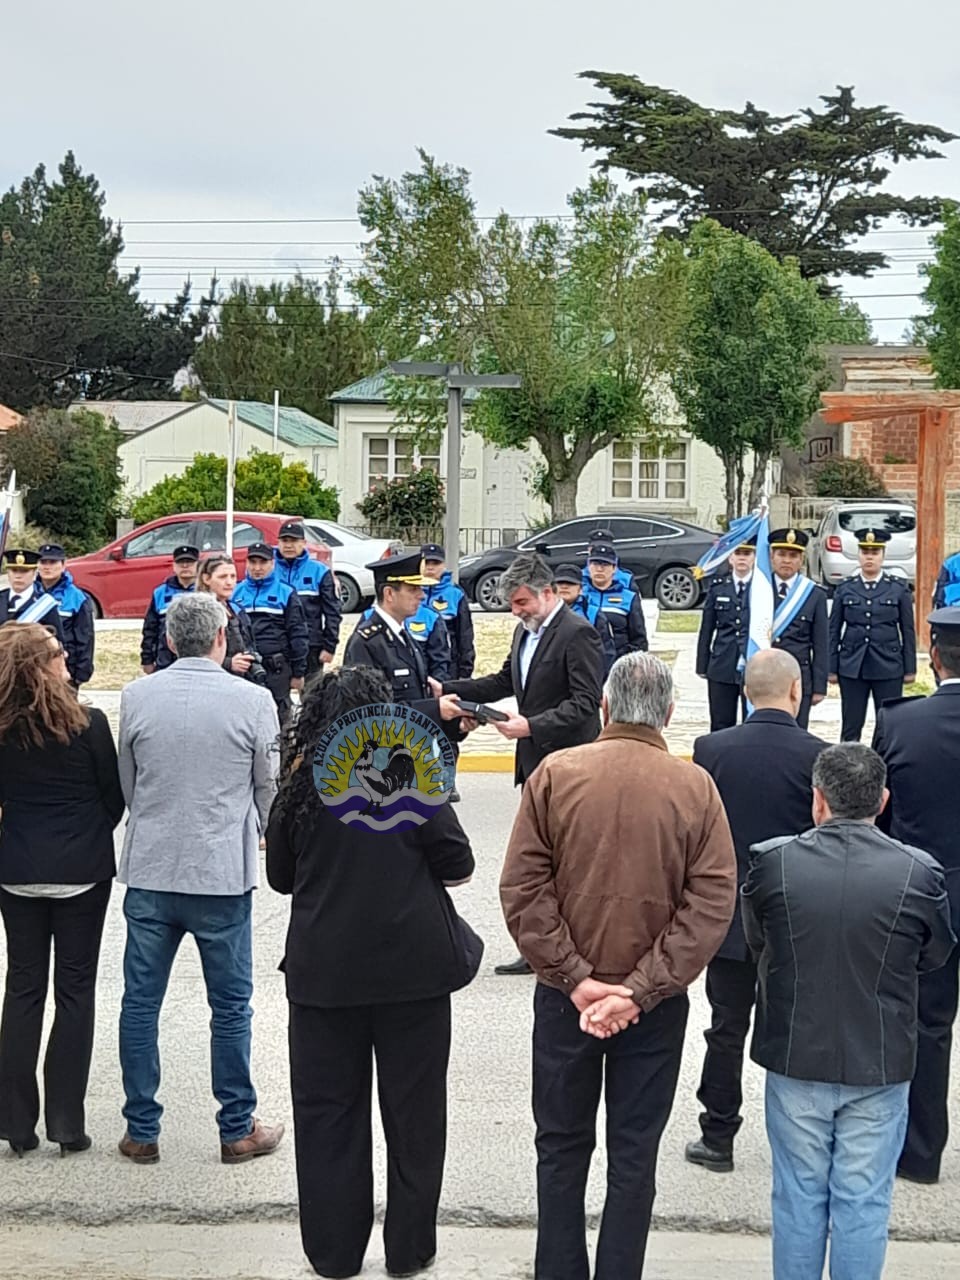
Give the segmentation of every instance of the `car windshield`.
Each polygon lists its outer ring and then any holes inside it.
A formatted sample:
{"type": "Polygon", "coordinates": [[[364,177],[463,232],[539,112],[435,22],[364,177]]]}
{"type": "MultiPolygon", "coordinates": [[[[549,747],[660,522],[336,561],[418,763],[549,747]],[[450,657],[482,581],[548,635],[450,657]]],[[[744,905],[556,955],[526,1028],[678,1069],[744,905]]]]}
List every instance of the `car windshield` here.
{"type": "MultiPolygon", "coordinates": [[[[371,536],[357,529],[342,526],[335,522],[328,522],[327,528],[334,530],[349,540],[372,540],[371,536]]],[[[308,535],[308,539],[323,546],[323,539],[320,531],[322,527],[318,525],[312,525],[308,523],[306,527],[308,535]]]]}
{"type": "Polygon", "coordinates": [[[916,526],[916,517],[913,511],[901,509],[883,509],[879,510],[848,510],[838,512],[838,522],[841,529],[846,532],[855,532],[861,529],[881,530],[891,534],[901,534],[913,532],[916,526]]]}

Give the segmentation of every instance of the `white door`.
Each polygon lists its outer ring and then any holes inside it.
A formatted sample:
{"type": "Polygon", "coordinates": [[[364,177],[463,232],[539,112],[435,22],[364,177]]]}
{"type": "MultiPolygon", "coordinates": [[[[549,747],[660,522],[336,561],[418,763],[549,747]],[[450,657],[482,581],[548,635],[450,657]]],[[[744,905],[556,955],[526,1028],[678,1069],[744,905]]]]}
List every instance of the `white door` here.
{"type": "Polygon", "coordinates": [[[483,527],[524,530],[528,527],[530,516],[540,504],[531,495],[529,486],[532,470],[530,457],[525,451],[509,449],[498,450],[488,445],[484,451],[483,527]]]}

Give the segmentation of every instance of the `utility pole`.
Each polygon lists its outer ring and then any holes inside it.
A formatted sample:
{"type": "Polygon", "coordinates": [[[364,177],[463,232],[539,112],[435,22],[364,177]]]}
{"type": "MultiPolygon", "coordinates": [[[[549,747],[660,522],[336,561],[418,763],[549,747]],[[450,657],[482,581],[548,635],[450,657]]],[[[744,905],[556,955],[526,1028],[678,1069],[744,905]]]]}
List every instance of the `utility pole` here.
{"type": "Polygon", "coordinates": [[[278,450],[279,418],[279,391],[277,388],[274,392],[273,436],[273,452],[277,454],[278,450]]]}
{"type": "Polygon", "coordinates": [[[226,521],[225,548],[227,556],[232,558],[233,550],[234,499],[236,452],[236,403],[231,399],[228,403],[228,439],[227,462],[226,501],[226,521]]]}
{"type": "Polygon", "coordinates": [[[391,372],[398,376],[437,377],[445,379],[447,394],[447,469],[445,538],[448,566],[455,582],[459,579],[460,475],[460,463],[462,432],[463,395],[466,388],[500,388],[517,389],[523,384],[518,374],[500,374],[478,375],[466,373],[460,363],[397,361],[389,363],[391,372]]]}

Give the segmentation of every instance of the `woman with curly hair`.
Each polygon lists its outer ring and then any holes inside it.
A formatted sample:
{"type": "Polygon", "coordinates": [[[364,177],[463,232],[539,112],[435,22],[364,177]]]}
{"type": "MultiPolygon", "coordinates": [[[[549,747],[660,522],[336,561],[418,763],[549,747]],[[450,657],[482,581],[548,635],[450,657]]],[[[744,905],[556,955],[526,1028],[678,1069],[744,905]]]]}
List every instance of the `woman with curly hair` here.
{"type": "Polygon", "coordinates": [[[390,685],[379,671],[359,666],[325,673],[306,688],[298,722],[289,730],[280,786],[267,831],[267,875],[272,888],[293,898],[283,966],[289,1005],[289,1038],[301,1232],[305,1252],[319,1275],[350,1278],[360,1273],[374,1218],[370,1088],[376,1059],[380,1111],[387,1143],[387,1202],[384,1237],[388,1275],[410,1277],[429,1265],[436,1253],[436,1216],[442,1182],[446,1131],[446,1077],[450,1040],[450,994],[472,980],[483,945],[457,915],[446,887],[468,881],[475,866],[470,844],[448,802],[431,819],[411,830],[379,832],[341,822],[324,808],[313,781],[313,760],[324,731],[343,713],[368,705],[392,702],[390,685]]]}
{"type": "Polygon", "coordinates": [[[39,1099],[37,1069],[52,944],[55,1015],[44,1061],[44,1108],[47,1139],[60,1145],[61,1155],[89,1149],[84,1105],[94,1038],[95,990],[101,935],[115,870],[113,831],[125,812],[113,736],[103,712],[80,705],[71,689],[62,644],[45,626],[24,623],[0,628],[0,908],[6,932],[7,969],[0,1035],[0,1134],[18,1157],[38,1146],[39,1099]]]}

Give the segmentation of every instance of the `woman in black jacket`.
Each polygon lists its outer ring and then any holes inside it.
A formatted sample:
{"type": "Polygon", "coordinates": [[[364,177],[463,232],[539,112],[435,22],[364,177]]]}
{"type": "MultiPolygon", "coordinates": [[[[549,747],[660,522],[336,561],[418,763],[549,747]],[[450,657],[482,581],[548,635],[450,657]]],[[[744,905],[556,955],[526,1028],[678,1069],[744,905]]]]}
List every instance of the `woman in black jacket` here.
{"type": "Polygon", "coordinates": [[[101,936],[115,869],[113,831],[125,812],[112,733],[103,712],[79,705],[69,685],[63,646],[47,628],[31,623],[0,628],[0,905],[7,942],[7,973],[0,1034],[0,1134],[19,1157],[38,1146],[39,1095],[36,1075],[52,942],[54,950],[54,996],[56,1013],[44,1061],[45,1123],[48,1140],[60,1144],[61,1154],[89,1149],[84,1104],[94,1037],[95,991],[101,936]]]}
{"type": "Polygon", "coordinates": [[[265,684],[265,678],[258,678],[257,671],[263,676],[263,666],[255,659],[256,645],[251,621],[245,610],[231,603],[237,582],[236,568],[232,559],[223,555],[213,555],[204,560],[199,567],[197,581],[197,590],[212,593],[224,606],[228,615],[227,634],[227,651],[222,665],[227,671],[261,684],[265,684]]]}
{"type": "Polygon", "coordinates": [[[339,821],[321,803],[313,779],[313,760],[323,731],[343,713],[365,705],[391,703],[390,686],[379,671],[360,667],[329,672],[307,688],[299,720],[291,730],[289,756],[266,835],[268,880],[276,891],[294,895],[283,966],[290,1008],[289,1035],[301,1230],[304,1249],[313,1267],[324,1277],[349,1277],[360,1273],[374,1216],[371,1132],[371,1081],[376,1058],[380,1110],[387,1144],[387,1204],[384,1237],[388,1275],[413,1275],[430,1263],[436,1252],[436,1216],[442,1182],[446,1129],[446,1076],[450,1039],[450,993],[471,981],[483,945],[457,916],[445,886],[467,882],[475,866],[470,846],[450,804],[443,804],[431,819],[410,831],[376,831],[339,821]]]}

